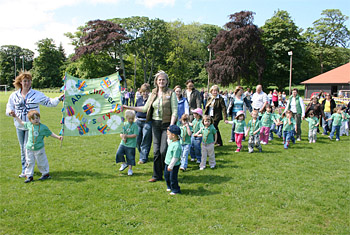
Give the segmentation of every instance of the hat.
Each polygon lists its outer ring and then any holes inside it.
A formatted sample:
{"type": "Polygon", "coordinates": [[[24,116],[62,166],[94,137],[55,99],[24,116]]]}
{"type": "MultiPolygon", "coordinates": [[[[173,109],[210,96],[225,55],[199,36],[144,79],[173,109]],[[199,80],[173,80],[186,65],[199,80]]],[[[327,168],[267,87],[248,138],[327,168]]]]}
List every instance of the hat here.
{"type": "Polygon", "coordinates": [[[202,116],[203,116],[203,112],[201,108],[197,108],[193,110],[190,112],[198,114],[202,116]]]}
{"type": "Polygon", "coordinates": [[[180,128],[176,125],[171,125],[168,127],[168,131],[172,133],[172,134],[179,135],[181,134],[181,132],[180,128]]]}
{"type": "Polygon", "coordinates": [[[244,111],[238,111],[236,114],[236,118],[235,116],[236,120],[240,115],[243,115],[245,118],[245,114],[244,111]]]}

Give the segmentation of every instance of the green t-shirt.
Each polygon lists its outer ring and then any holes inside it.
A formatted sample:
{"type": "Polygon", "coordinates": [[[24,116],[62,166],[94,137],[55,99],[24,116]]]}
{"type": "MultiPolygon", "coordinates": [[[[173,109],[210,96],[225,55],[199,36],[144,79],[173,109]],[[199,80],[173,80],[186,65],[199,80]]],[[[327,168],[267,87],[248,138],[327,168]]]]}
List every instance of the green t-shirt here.
{"type": "Polygon", "coordinates": [[[202,137],[202,139],[203,143],[208,144],[213,143],[215,139],[214,135],[218,132],[217,131],[213,124],[211,124],[207,129],[204,125],[201,127],[200,134],[204,135],[202,137]]]}
{"type": "Polygon", "coordinates": [[[180,141],[171,141],[171,142],[168,147],[165,159],[165,163],[168,165],[169,165],[174,157],[178,159],[174,166],[177,166],[181,164],[180,160],[182,152],[182,150],[181,146],[180,141]]]}
{"type": "Polygon", "coordinates": [[[348,113],[344,112],[343,112],[345,119],[342,118],[342,122],[347,121],[349,120],[350,116],[348,113]]]}
{"type": "Polygon", "coordinates": [[[333,121],[332,125],[335,126],[341,126],[342,115],[337,113],[333,113],[331,117],[331,118],[333,121]]]}
{"type": "MultiPolygon", "coordinates": [[[[191,144],[191,137],[189,134],[188,136],[187,127],[182,125],[180,127],[181,130],[180,141],[181,146],[182,145],[186,145],[191,144]]],[[[192,132],[192,128],[190,125],[189,127],[192,132]]]]}
{"type": "Polygon", "coordinates": [[[197,120],[195,117],[192,122],[193,132],[193,133],[197,133],[200,129],[203,124],[202,123],[202,119],[197,120]]]}
{"type": "Polygon", "coordinates": [[[273,122],[274,115],[271,113],[265,112],[262,116],[261,120],[262,124],[262,126],[267,127],[271,127],[271,126],[273,122]]]}
{"type": "Polygon", "coordinates": [[[236,119],[233,121],[235,125],[235,133],[239,134],[244,133],[244,129],[246,126],[246,124],[244,120],[238,120],[236,119]]]}
{"type": "Polygon", "coordinates": [[[317,125],[319,121],[317,117],[314,116],[314,117],[311,118],[311,117],[306,118],[306,120],[309,124],[309,128],[310,130],[317,129],[317,128],[316,124],[317,125]]]}
{"type": "MultiPolygon", "coordinates": [[[[138,135],[138,127],[136,123],[134,121],[131,125],[129,122],[124,122],[123,130],[123,134],[129,135],[133,135],[134,134],[138,135]]],[[[136,148],[136,139],[138,138],[134,137],[136,138],[127,138],[126,144],[122,139],[121,144],[122,145],[132,148],[136,148]]]]}
{"type": "MultiPolygon", "coordinates": [[[[248,123],[249,133],[249,135],[253,135],[253,133],[259,129],[260,127],[261,129],[261,121],[257,119],[253,124],[253,121],[255,120],[251,119],[248,123]]],[[[261,132],[259,131],[257,134],[258,134],[261,132]]]]}
{"type": "Polygon", "coordinates": [[[24,124],[24,128],[28,130],[28,138],[27,142],[26,147],[28,150],[32,150],[36,151],[42,149],[44,146],[44,137],[52,136],[51,135],[52,133],[46,125],[40,123],[39,125],[34,125],[30,122],[25,122],[24,124]],[[34,150],[33,148],[34,146],[34,150]]]}
{"type": "Polygon", "coordinates": [[[281,120],[281,115],[277,113],[275,113],[274,115],[273,113],[273,118],[272,119],[277,121],[280,120],[281,120]]]}
{"type": "Polygon", "coordinates": [[[283,131],[291,131],[295,129],[295,125],[296,123],[294,119],[295,118],[291,118],[291,123],[290,125],[287,117],[285,117],[282,119],[283,125],[283,131]]]}

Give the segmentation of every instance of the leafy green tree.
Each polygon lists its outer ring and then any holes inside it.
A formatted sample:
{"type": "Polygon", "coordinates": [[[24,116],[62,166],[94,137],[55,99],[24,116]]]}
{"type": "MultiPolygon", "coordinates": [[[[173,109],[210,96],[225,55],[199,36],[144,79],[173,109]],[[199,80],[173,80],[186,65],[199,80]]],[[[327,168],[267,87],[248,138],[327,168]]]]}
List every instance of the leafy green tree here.
{"type": "Polygon", "coordinates": [[[40,88],[55,87],[59,87],[63,85],[62,78],[62,74],[60,69],[63,64],[62,55],[54,43],[53,39],[46,38],[37,42],[36,44],[38,47],[37,51],[39,52],[39,56],[34,59],[33,70],[33,86],[40,88]]]}
{"type": "Polygon", "coordinates": [[[266,64],[263,82],[265,86],[272,85],[277,86],[280,91],[289,84],[290,62],[290,57],[288,54],[289,50],[293,52],[293,71],[292,80],[294,84],[299,84],[303,79],[305,81],[307,68],[313,60],[310,54],[305,48],[306,45],[301,36],[302,29],[299,29],[295,24],[287,11],[279,10],[274,13],[273,17],[267,20],[261,28],[263,30],[262,39],[266,54],[266,64]]]}
{"type": "Polygon", "coordinates": [[[248,81],[253,81],[261,83],[262,75],[264,68],[264,51],[261,39],[261,31],[257,26],[253,24],[254,17],[253,16],[254,13],[250,11],[243,11],[230,15],[230,22],[226,23],[225,28],[227,28],[219,33],[209,46],[209,49],[213,51],[215,57],[208,65],[208,72],[209,70],[211,80],[215,83],[225,86],[236,82],[240,85],[241,80],[248,81]]]}

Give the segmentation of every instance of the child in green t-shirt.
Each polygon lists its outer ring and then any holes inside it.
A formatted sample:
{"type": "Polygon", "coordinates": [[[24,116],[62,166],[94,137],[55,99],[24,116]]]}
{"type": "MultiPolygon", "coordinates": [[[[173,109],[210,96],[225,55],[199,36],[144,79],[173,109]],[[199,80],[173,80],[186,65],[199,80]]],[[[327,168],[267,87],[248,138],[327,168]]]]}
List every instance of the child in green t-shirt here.
{"type": "Polygon", "coordinates": [[[180,137],[180,142],[182,149],[181,161],[180,170],[184,171],[187,169],[188,163],[188,156],[190,151],[191,143],[192,128],[189,124],[189,115],[187,114],[183,114],[180,120],[181,124],[180,127],[181,133],[180,137]]]}
{"type": "Polygon", "coordinates": [[[309,139],[309,143],[315,143],[317,138],[317,127],[319,124],[319,119],[316,117],[315,116],[313,111],[312,109],[309,113],[307,118],[306,119],[306,120],[309,124],[309,136],[308,134],[309,139]]]}
{"type": "Polygon", "coordinates": [[[39,180],[45,180],[51,178],[49,174],[49,166],[44,146],[44,137],[51,136],[62,141],[63,137],[59,136],[50,131],[48,127],[40,122],[40,116],[39,112],[35,110],[28,111],[28,118],[30,122],[24,122],[20,119],[13,113],[12,116],[16,119],[18,123],[24,126],[24,128],[28,130],[28,140],[26,146],[26,163],[27,167],[25,171],[26,179],[24,182],[27,183],[33,181],[35,162],[36,160],[39,171],[43,174],[39,180]]]}
{"type": "Polygon", "coordinates": [[[252,118],[248,123],[247,130],[245,135],[248,136],[249,133],[248,146],[248,151],[249,153],[253,153],[254,149],[254,145],[259,151],[260,152],[262,152],[262,147],[260,143],[260,135],[261,123],[259,119],[258,121],[258,112],[257,110],[253,110],[251,114],[252,118]]]}
{"type": "Polygon", "coordinates": [[[330,134],[329,139],[332,140],[335,132],[336,132],[336,141],[339,141],[340,139],[340,130],[342,119],[345,119],[345,117],[342,113],[341,107],[336,107],[338,108],[335,108],[333,113],[331,117],[326,120],[327,121],[333,120],[332,123],[332,129],[330,134]]]}
{"type": "Polygon", "coordinates": [[[192,111],[194,118],[190,126],[192,126],[193,130],[193,134],[191,138],[191,150],[190,148],[191,161],[193,162],[197,160],[196,164],[200,164],[201,160],[201,149],[202,137],[195,137],[194,134],[198,132],[201,128],[202,124],[202,120],[203,112],[201,108],[196,108],[198,109],[192,110],[192,111]]]}
{"type": "Polygon", "coordinates": [[[293,115],[292,111],[289,110],[282,114],[282,119],[279,124],[283,124],[283,140],[284,148],[287,149],[288,149],[290,142],[291,139],[294,144],[295,142],[294,134],[296,131],[296,123],[294,118],[292,117],[293,115]]]}
{"type": "Polygon", "coordinates": [[[176,125],[170,125],[167,130],[167,135],[170,142],[169,147],[168,145],[165,161],[164,177],[166,182],[167,187],[167,191],[170,192],[170,195],[175,195],[179,193],[181,193],[180,188],[178,184],[178,175],[179,169],[181,162],[180,163],[181,153],[181,147],[180,140],[179,142],[181,132],[180,128],[176,125]]]}
{"type": "Polygon", "coordinates": [[[123,131],[120,135],[122,139],[117,151],[116,156],[116,163],[122,162],[121,166],[119,170],[123,171],[129,166],[128,174],[129,176],[133,175],[132,166],[135,166],[135,154],[136,142],[136,138],[138,134],[138,127],[136,123],[134,122],[135,116],[135,112],[132,110],[126,110],[125,113],[125,117],[127,121],[128,122],[124,122],[123,131]],[[126,157],[126,162],[124,156],[124,154],[126,157]]]}
{"type": "Polygon", "coordinates": [[[235,124],[235,131],[234,129],[235,135],[235,140],[237,147],[236,151],[234,152],[240,152],[242,148],[242,142],[244,134],[246,130],[246,125],[244,111],[238,111],[236,115],[235,120],[231,121],[226,120],[225,123],[228,124],[235,124]]]}
{"type": "Polygon", "coordinates": [[[349,122],[350,116],[346,111],[346,107],[343,107],[342,110],[342,116],[344,116],[344,118],[342,118],[342,122],[340,130],[340,136],[344,135],[344,134],[348,136],[349,136],[349,122]]]}
{"type": "Polygon", "coordinates": [[[260,130],[260,136],[261,144],[265,144],[264,145],[268,144],[269,138],[270,129],[274,119],[274,116],[272,112],[272,106],[269,104],[267,104],[262,112],[263,114],[261,120],[261,124],[262,126],[260,130]]]}

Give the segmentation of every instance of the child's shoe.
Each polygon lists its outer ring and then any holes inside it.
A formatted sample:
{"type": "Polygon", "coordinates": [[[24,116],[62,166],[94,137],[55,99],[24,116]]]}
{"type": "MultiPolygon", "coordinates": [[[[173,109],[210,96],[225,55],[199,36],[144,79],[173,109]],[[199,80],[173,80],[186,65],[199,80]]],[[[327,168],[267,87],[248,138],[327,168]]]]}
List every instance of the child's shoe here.
{"type": "Polygon", "coordinates": [[[313,143],[316,143],[316,140],[313,140],[313,143]]]}
{"type": "Polygon", "coordinates": [[[33,177],[31,176],[27,178],[24,182],[24,183],[28,183],[32,181],[33,181],[33,177]]]}
{"type": "Polygon", "coordinates": [[[133,173],[132,169],[129,169],[128,172],[128,176],[132,176],[133,174],[133,173]]]}
{"type": "Polygon", "coordinates": [[[119,171],[124,171],[127,167],[128,165],[126,163],[122,163],[120,168],[119,171]]]}
{"type": "Polygon", "coordinates": [[[312,140],[309,140],[309,143],[312,143],[312,140]]]}
{"type": "Polygon", "coordinates": [[[169,188],[167,188],[166,191],[169,192],[172,190],[169,188]]]}
{"type": "Polygon", "coordinates": [[[196,160],[197,159],[191,158],[191,162],[195,162],[196,160]]]}
{"type": "Polygon", "coordinates": [[[339,141],[341,139],[336,139],[336,141],[339,141]]]}
{"type": "Polygon", "coordinates": [[[328,136],[329,139],[332,140],[331,136],[328,136]]]}
{"type": "Polygon", "coordinates": [[[38,180],[44,180],[49,179],[52,177],[48,174],[44,174],[46,175],[42,175],[38,180]]]}
{"type": "Polygon", "coordinates": [[[240,148],[237,148],[235,152],[240,152],[240,148]]]}
{"type": "Polygon", "coordinates": [[[185,168],[184,167],[180,167],[180,169],[183,173],[185,170],[185,168]]]}
{"type": "Polygon", "coordinates": [[[210,166],[211,169],[214,169],[216,167],[214,166],[210,166]]]}
{"type": "Polygon", "coordinates": [[[176,193],[172,192],[170,192],[169,195],[176,195],[176,193]]]}
{"type": "Polygon", "coordinates": [[[200,167],[199,171],[200,170],[204,170],[205,168],[204,167],[200,167]]]}
{"type": "Polygon", "coordinates": [[[199,160],[197,160],[196,163],[199,164],[202,162],[199,160]]]}
{"type": "Polygon", "coordinates": [[[19,178],[25,178],[27,176],[23,173],[22,172],[19,176],[19,178]]]}

